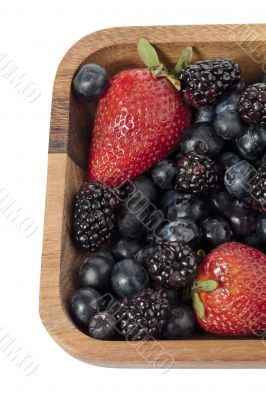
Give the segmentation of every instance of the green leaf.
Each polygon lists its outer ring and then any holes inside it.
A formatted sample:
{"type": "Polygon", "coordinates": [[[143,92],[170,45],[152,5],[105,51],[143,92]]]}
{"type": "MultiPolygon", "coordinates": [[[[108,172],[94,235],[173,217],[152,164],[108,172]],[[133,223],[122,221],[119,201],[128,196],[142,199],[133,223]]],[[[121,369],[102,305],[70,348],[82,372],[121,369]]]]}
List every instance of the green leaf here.
{"type": "Polygon", "coordinates": [[[218,287],[218,283],[214,280],[207,280],[203,281],[196,281],[194,285],[193,290],[197,292],[209,292],[213,291],[218,287]]]}
{"type": "Polygon", "coordinates": [[[200,319],[204,319],[205,315],[205,309],[203,304],[198,294],[194,292],[192,296],[193,304],[194,309],[197,314],[199,318],[200,319]]]}
{"type": "Polygon", "coordinates": [[[187,47],[183,49],[180,57],[172,72],[173,74],[177,75],[182,69],[186,69],[190,64],[192,59],[192,48],[191,46],[187,46],[187,47]]]}
{"type": "Polygon", "coordinates": [[[149,68],[151,68],[159,65],[160,63],[157,53],[155,49],[145,38],[141,38],[138,42],[137,47],[138,53],[144,64],[149,68]]]}

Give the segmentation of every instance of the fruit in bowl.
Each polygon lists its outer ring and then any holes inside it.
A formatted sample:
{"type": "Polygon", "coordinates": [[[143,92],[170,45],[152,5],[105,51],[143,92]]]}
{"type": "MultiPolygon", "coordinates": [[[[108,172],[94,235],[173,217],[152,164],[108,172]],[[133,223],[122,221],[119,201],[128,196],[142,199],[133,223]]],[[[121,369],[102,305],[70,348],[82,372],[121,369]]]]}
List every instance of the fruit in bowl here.
{"type": "Polygon", "coordinates": [[[192,61],[192,47],[185,48],[175,66],[171,71],[161,64],[155,49],[146,39],[140,39],[137,48],[145,67],[122,71],[110,78],[108,72],[101,66],[89,64],[83,66],[73,79],[73,93],[83,101],[98,101],[88,158],[88,179],[74,196],[71,226],[73,241],[85,256],[78,275],[78,286],[71,299],[71,313],[74,321],[83,332],[97,339],[146,340],[157,338],[166,340],[191,338],[200,327],[208,332],[228,336],[261,335],[266,329],[266,223],[266,176],[265,151],[266,147],[265,114],[265,81],[247,86],[241,79],[240,67],[235,61],[223,59],[192,61]]]}

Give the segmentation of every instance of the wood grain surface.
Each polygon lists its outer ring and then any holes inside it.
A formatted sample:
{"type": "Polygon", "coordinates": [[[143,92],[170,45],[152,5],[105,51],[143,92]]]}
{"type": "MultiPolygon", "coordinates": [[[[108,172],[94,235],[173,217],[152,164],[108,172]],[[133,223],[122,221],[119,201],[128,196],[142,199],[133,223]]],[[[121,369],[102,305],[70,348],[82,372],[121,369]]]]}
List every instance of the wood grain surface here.
{"type": "Polygon", "coordinates": [[[76,272],[86,253],[77,251],[70,238],[70,210],[73,194],[85,179],[89,140],[89,133],[95,111],[96,105],[81,103],[71,94],[71,84],[73,76],[81,65],[87,62],[94,62],[102,64],[113,74],[119,70],[141,65],[136,50],[136,42],[139,37],[145,37],[155,44],[163,61],[169,65],[174,63],[181,49],[188,44],[194,47],[194,59],[221,57],[233,59],[240,63],[246,80],[251,82],[261,77],[263,60],[261,52],[265,55],[266,25],[231,25],[213,26],[181,26],[116,28],[96,32],[83,38],[68,51],[59,66],[54,83],[51,120],[46,205],[40,293],[40,313],[44,326],[59,345],[69,353],[82,360],[99,365],[109,366],[170,368],[177,367],[266,367],[266,346],[262,338],[240,339],[223,338],[206,335],[189,340],[171,341],[130,342],[122,341],[97,341],[80,332],[74,325],[69,316],[68,307],[68,300],[76,285],[76,272]]]}

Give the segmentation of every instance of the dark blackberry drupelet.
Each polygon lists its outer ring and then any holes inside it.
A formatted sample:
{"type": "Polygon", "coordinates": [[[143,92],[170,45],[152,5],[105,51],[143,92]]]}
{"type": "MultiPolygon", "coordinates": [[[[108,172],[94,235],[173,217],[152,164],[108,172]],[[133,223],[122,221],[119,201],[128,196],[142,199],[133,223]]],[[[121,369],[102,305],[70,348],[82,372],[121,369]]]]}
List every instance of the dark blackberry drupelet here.
{"type": "Polygon", "coordinates": [[[120,310],[118,311],[116,315],[118,322],[118,328],[126,340],[149,340],[158,337],[161,333],[164,326],[165,326],[170,306],[165,292],[161,290],[156,291],[151,289],[147,289],[140,292],[128,299],[127,298],[122,301],[120,310]]]}
{"type": "Polygon", "coordinates": [[[175,188],[179,191],[183,193],[198,194],[208,194],[218,187],[220,173],[218,165],[211,159],[204,155],[200,155],[194,152],[192,152],[180,158],[177,161],[177,170],[176,183],[175,188]]]}
{"type": "Polygon", "coordinates": [[[251,187],[249,193],[251,194],[252,200],[252,204],[255,209],[261,212],[266,212],[266,164],[264,164],[259,167],[256,174],[252,180],[251,183],[251,187]]]}
{"type": "Polygon", "coordinates": [[[255,124],[263,126],[266,126],[266,83],[255,83],[257,84],[250,85],[244,92],[240,98],[238,105],[238,111],[243,121],[249,124],[255,124]]]}
{"type": "Polygon", "coordinates": [[[191,65],[187,69],[183,69],[177,76],[181,83],[181,89],[185,102],[197,108],[209,104],[213,103],[224,93],[238,84],[240,80],[240,68],[238,64],[230,60],[217,59],[213,60],[199,61],[191,65]]]}
{"type": "Polygon", "coordinates": [[[151,278],[165,287],[171,287],[178,288],[183,287],[192,282],[197,269],[197,264],[195,256],[190,247],[181,243],[174,243],[173,245],[167,244],[157,246],[153,254],[150,256],[148,264],[148,271],[151,278]]]}
{"type": "Polygon", "coordinates": [[[114,232],[116,219],[117,198],[111,189],[101,183],[94,181],[89,181],[84,183],[76,194],[73,201],[72,228],[73,237],[76,244],[79,247],[93,252],[97,250],[111,237],[114,232]]]}

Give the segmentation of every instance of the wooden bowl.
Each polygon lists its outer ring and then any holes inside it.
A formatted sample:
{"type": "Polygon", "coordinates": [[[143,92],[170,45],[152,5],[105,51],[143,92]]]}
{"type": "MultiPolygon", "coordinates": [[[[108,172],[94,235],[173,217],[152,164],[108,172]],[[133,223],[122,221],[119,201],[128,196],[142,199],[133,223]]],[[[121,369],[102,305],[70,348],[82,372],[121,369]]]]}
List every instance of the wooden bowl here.
{"type": "Polygon", "coordinates": [[[136,49],[136,43],[139,37],[145,37],[155,45],[163,62],[173,65],[182,47],[189,45],[193,46],[195,59],[206,59],[222,56],[236,61],[241,65],[244,79],[249,82],[260,81],[262,70],[266,71],[266,25],[212,25],[204,26],[129,27],[103,30],[84,37],[69,50],[61,62],[57,72],[54,85],[52,106],[49,151],[48,176],[42,262],[40,297],[40,313],[44,326],[59,345],[69,353],[80,359],[97,365],[131,367],[161,367],[169,369],[173,367],[261,367],[266,365],[266,345],[262,338],[229,339],[217,337],[205,334],[190,340],[134,342],[120,341],[99,341],[91,338],[79,331],[70,319],[67,306],[69,297],[76,285],[76,272],[84,255],[73,246],[70,237],[70,207],[73,194],[85,179],[88,149],[88,127],[91,123],[95,110],[95,104],[85,104],[77,100],[71,93],[71,82],[74,74],[83,63],[94,62],[103,65],[112,74],[124,69],[141,65],[136,49]]]}

